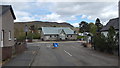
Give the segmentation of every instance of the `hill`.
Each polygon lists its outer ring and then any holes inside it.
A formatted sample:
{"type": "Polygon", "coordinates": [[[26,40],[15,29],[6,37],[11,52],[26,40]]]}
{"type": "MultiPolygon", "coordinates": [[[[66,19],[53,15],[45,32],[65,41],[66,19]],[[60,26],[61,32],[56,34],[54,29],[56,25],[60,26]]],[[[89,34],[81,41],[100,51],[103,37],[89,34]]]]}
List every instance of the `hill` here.
{"type": "Polygon", "coordinates": [[[15,22],[14,24],[16,29],[17,28],[21,29],[22,28],[23,29],[25,25],[32,26],[30,25],[34,25],[34,26],[39,28],[42,27],[66,27],[75,28],[70,24],[65,22],[61,23],[53,22],[48,22],[36,21],[33,21],[29,22],[15,22]]]}
{"type": "Polygon", "coordinates": [[[35,28],[48,27],[69,27],[74,30],[76,29],[70,24],[65,22],[61,23],[53,22],[49,22],[35,21],[32,21],[28,22],[15,22],[14,25],[15,33],[14,31],[15,37],[19,36],[24,33],[25,33],[24,30],[25,29],[25,25],[27,25],[30,29],[30,26],[34,25],[35,27],[35,28]]]}

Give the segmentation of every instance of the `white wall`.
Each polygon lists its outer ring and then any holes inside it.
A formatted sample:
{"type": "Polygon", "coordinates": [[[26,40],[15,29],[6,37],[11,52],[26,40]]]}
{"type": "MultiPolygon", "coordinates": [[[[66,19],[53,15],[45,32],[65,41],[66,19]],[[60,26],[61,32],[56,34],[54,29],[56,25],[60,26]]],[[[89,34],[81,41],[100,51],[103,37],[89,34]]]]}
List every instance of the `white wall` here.
{"type": "Polygon", "coordinates": [[[100,32],[106,36],[104,37],[107,37],[108,31],[103,31],[105,32],[100,32]]]}
{"type": "Polygon", "coordinates": [[[45,40],[49,40],[50,36],[45,36],[45,40]]]}
{"type": "MultiPolygon", "coordinates": [[[[107,37],[108,31],[103,31],[105,32],[100,32],[106,36],[104,37],[107,37]]],[[[116,31],[116,35],[118,32],[119,31],[116,31]]]]}
{"type": "Polygon", "coordinates": [[[76,40],[77,39],[77,35],[75,33],[74,35],[70,36],[72,35],[67,35],[69,36],[65,38],[68,38],[70,40],[76,40]]]}

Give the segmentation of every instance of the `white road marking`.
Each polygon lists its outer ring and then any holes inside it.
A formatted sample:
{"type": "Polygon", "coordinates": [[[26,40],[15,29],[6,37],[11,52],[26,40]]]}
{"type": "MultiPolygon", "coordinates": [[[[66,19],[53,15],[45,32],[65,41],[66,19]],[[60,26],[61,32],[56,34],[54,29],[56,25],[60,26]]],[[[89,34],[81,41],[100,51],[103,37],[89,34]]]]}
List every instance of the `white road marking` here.
{"type": "Polygon", "coordinates": [[[72,56],[70,53],[64,50],[65,52],[66,53],[70,56],[72,56]]]}
{"type": "Polygon", "coordinates": [[[31,63],[28,65],[31,66],[31,63]]]}
{"type": "Polygon", "coordinates": [[[76,48],[74,46],[71,47],[76,48]]]}

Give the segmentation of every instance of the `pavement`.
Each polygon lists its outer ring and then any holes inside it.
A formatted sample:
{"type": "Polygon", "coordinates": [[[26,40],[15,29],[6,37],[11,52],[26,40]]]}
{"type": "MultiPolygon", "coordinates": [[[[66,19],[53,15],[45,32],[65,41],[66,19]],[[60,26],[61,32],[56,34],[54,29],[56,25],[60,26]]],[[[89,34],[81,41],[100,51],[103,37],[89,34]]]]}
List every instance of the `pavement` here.
{"type": "Polygon", "coordinates": [[[36,55],[38,50],[39,50],[39,47],[37,46],[28,46],[28,49],[22,53],[13,58],[5,64],[2,66],[30,66],[33,60],[36,55]]]}
{"type": "Polygon", "coordinates": [[[16,57],[4,65],[5,66],[118,66],[118,57],[113,55],[106,54],[104,53],[98,52],[92,49],[83,47],[81,44],[81,42],[68,42],[64,43],[60,42],[61,43],[57,42],[59,43],[59,47],[55,49],[53,49],[52,43],[49,42],[45,43],[33,42],[35,43],[28,43],[28,50],[21,54],[16,57]]]}

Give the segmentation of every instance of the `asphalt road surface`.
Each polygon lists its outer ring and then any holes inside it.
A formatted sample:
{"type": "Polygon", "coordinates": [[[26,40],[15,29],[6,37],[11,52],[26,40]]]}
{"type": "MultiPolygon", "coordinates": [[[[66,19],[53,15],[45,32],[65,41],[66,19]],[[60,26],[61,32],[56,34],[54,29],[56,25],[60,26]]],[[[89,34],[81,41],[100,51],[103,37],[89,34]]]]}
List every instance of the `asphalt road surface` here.
{"type": "Polygon", "coordinates": [[[31,63],[30,62],[30,66],[118,66],[118,58],[115,56],[114,56],[107,54],[102,53],[95,51],[92,49],[83,47],[81,44],[82,43],[77,42],[73,43],[75,42],[70,42],[68,43],[59,43],[59,48],[53,49],[51,48],[53,48],[52,44],[54,43],[28,43],[28,47],[34,46],[35,47],[37,46],[39,48],[36,52],[36,54],[31,63]]]}

